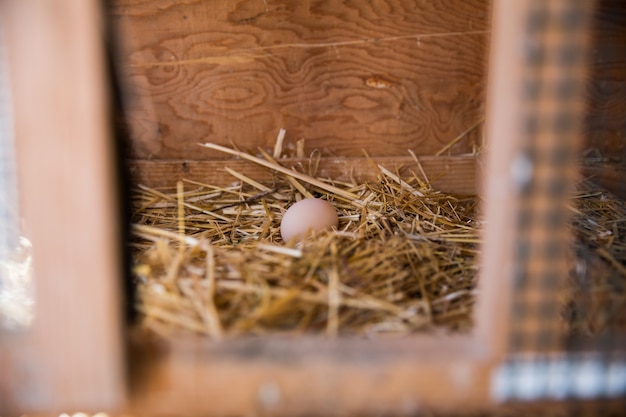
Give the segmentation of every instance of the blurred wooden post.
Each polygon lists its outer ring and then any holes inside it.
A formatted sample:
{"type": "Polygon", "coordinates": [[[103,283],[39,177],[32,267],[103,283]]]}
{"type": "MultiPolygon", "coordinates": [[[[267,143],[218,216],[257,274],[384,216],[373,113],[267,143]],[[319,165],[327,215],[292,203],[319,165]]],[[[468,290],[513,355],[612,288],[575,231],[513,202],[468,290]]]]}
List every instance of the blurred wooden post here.
{"type": "Polygon", "coordinates": [[[478,337],[487,339],[490,346],[501,355],[505,354],[510,313],[512,286],[510,272],[512,268],[512,250],[515,240],[513,225],[515,221],[515,191],[513,187],[510,168],[521,139],[518,131],[513,128],[517,123],[516,115],[522,110],[519,95],[522,88],[521,79],[522,75],[521,54],[519,50],[512,47],[523,43],[524,29],[522,19],[518,18],[527,13],[528,1],[494,1],[492,8],[492,23],[486,121],[485,130],[489,151],[485,159],[485,167],[481,177],[481,185],[484,198],[484,217],[489,220],[484,227],[484,242],[481,255],[481,297],[476,308],[478,337]]]}
{"type": "Polygon", "coordinates": [[[114,186],[114,164],[107,117],[107,94],[104,88],[104,72],[101,12],[98,2],[81,0],[21,0],[0,2],[0,30],[4,31],[14,106],[18,180],[23,220],[23,233],[32,241],[35,285],[35,316],[33,325],[22,333],[0,333],[0,414],[40,412],[109,411],[121,406],[125,392],[123,373],[119,278],[120,274],[117,207],[114,186]]]}
{"type": "Polygon", "coordinates": [[[545,2],[540,0],[512,1],[494,1],[492,42],[486,132],[489,141],[487,163],[484,180],[486,228],[483,252],[482,301],[478,307],[478,333],[496,337],[489,342],[501,352],[505,350],[541,353],[561,350],[563,331],[559,308],[568,271],[567,249],[570,243],[570,231],[568,227],[568,194],[577,177],[576,152],[580,144],[584,105],[583,99],[590,17],[594,2],[559,0],[545,2]],[[488,327],[490,317],[497,317],[495,330],[488,327]],[[486,303],[493,297],[501,297],[501,303],[486,303]]]}

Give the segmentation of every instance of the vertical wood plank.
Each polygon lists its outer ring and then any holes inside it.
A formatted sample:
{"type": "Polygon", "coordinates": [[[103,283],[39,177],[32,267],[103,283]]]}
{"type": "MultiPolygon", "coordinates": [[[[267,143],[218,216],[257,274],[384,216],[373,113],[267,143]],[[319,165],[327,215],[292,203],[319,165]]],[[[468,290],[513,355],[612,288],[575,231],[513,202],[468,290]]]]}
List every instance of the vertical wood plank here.
{"type": "Polygon", "coordinates": [[[502,357],[506,349],[511,300],[512,285],[510,273],[513,267],[512,250],[516,238],[514,232],[516,201],[516,193],[511,175],[511,166],[522,138],[519,129],[513,128],[519,124],[517,116],[522,111],[519,93],[522,88],[522,56],[518,46],[523,44],[524,28],[519,17],[527,13],[527,1],[496,1],[492,4],[492,32],[490,50],[489,77],[487,89],[486,138],[489,149],[481,175],[481,186],[484,197],[484,217],[488,220],[483,230],[484,235],[481,259],[481,273],[480,280],[481,294],[476,307],[476,338],[484,341],[502,357]]]}
{"type": "Polygon", "coordinates": [[[586,74],[587,23],[594,2],[556,1],[547,2],[528,0],[516,2],[495,1],[494,11],[487,128],[489,152],[484,180],[487,222],[483,252],[483,298],[478,310],[478,332],[490,338],[497,351],[503,352],[507,349],[537,353],[561,349],[562,331],[558,306],[563,294],[563,280],[568,274],[566,252],[569,242],[567,199],[569,188],[576,178],[575,155],[581,141],[581,122],[584,108],[582,83],[586,74]],[[491,319],[497,325],[488,328],[491,319]],[[513,342],[507,345],[510,334],[513,342]]]}
{"type": "Polygon", "coordinates": [[[118,260],[119,245],[111,141],[107,120],[101,17],[98,2],[81,0],[24,0],[0,2],[0,17],[6,38],[14,101],[19,186],[25,234],[32,242],[35,286],[35,318],[31,329],[22,333],[0,335],[0,413],[97,411],[119,407],[124,398],[119,278],[121,270],[118,260]]]}
{"type": "Polygon", "coordinates": [[[518,122],[524,138],[514,162],[518,200],[515,226],[518,237],[513,248],[515,286],[513,309],[515,319],[511,324],[511,348],[516,351],[528,351],[536,354],[564,350],[564,325],[559,307],[566,297],[566,282],[571,266],[569,254],[572,236],[569,220],[571,212],[567,205],[579,174],[576,156],[582,142],[582,132],[585,107],[584,84],[587,75],[591,17],[595,1],[554,0],[548,3],[536,0],[529,2],[530,8],[524,19],[527,34],[524,45],[523,88],[521,97],[524,107],[518,122]],[[519,168],[524,165],[528,167],[526,174],[519,168]]]}

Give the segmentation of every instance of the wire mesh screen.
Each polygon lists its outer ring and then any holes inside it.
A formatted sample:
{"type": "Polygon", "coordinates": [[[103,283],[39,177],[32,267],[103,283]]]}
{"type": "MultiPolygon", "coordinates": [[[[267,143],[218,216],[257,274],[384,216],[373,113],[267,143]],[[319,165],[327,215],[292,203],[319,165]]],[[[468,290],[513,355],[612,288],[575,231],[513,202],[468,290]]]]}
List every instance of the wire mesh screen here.
{"type": "Polygon", "coordinates": [[[509,348],[512,357],[498,372],[495,385],[497,398],[511,400],[618,399],[617,409],[623,409],[626,389],[626,363],[624,359],[624,304],[625,262],[626,221],[623,202],[582,179],[577,170],[585,109],[585,90],[590,42],[589,35],[594,2],[585,0],[529,1],[524,22],[522,112],[519,119],[524,140],[511,168],[517,191],[518,207],[513,271],[514,297],[509,348]],[[609,213],[600,206],[591,205],[590,196],[618,208],[609,213]]]}

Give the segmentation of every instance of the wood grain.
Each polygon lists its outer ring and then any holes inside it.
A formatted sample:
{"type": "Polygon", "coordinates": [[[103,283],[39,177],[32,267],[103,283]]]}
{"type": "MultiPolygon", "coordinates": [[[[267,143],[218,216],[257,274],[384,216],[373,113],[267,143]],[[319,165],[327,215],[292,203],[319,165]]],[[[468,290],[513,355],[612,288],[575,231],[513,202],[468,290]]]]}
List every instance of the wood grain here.
{"type": "Polygon", "coordinates": [[[108,126],[103,53],[100,35],[98,1],[25,0],[18,2],[0,2],[0,26],[5,35],[14,108],[18,179],[25,237],[33,243],[34,322],[28,330],[11,334],[0,332],[0,415],[13,415],[47,413],[116,411],[124,405],[126,393],[123,354],[120,282],[121,270],[118,253],[120,246],[113,181],[114,165],[108,126]]]}
{"type": "MultiPolygon", "coordinates": [[[[159,188],[172,188],[178,180],[187,179],[217,186],[225,186],[238,180],[226,172],[225,168],[229,168],[262,182],[270,182],[276,178],[276,174],[267,169],[241,159],[227,160],[195,161],[191,160],[130,160],[129,167],[134,183],[159,188]]],[[[315,176],[322,178],[330,178],[340,181],[352,181],[360,182],[375,179],[378,173],[374,165],[379,164],[393,172],[399,172],[408,178],[414,174],[423,179],[419,167],[411,157],[375,157],[369,162],[364,158],[321,158],[315,176]]],[[[420,164],[434,188],[444,192],[469,195],[476,194],[477,168],[477,158],[469,155],[464,157],[420,157],[420,164]]],[[[279,159],[281,165],[308,173],[309,159],[279,159]]]]}
{"type": "Polygon", "coordinates": [[[540,9],[537,2],[499,0],[494,3],[494,33],[491,52],[490,85],[488,100],[487,135],[490,140],[484,182],[485,217],[484,242],[481,253],[481,296],[497,302],[479,302],[477,310],[477,332],[491,331],[490,345],[506,348],[507,353],[521,352],[535,354],[563,350],[563,326],[557,307],[563,294],[563,284],[571,267],[568,263],[567,250],[572,240],[568,226],[567,187],[558,185],[575,183],[577,173],[575,155],[580,145],[584,104],[583,89],[587,67],[583,59],[573,67],[561,65],[557,57],[572,44],[585,57],[589,47],[590,16],[594,1],[576,2],[553,0],[540,9]],[[554,91],[562,80],[568,80],[572,88],[568,97],[558,94],[542,94],[535,98],[521,93],[531,82],[542,86],[544,91],[554,91]],[[527,50],[542,47],[546,54],[539,65],[531,60],[527,50]],[[558,23],[573,15],[579,15],[576,29],[568,31],[558,23]],[[573,121],[562,130],[557,122],[564,114],[573,121]],[[480,318],[498,315],[491,329],[480,318]],[[515,167],[521,163],[529,165],[527,172],[519,176],[515,167]],[[528,125],[528,120],[539,120],[537,129],[519,128],[528,125]],[[543,13],[545,25],[537,25],[538,9],[543,13]],[[554,155],[565,155],[558,164],[554,155]],[[535,30],[528,29],[535,24],[535,30]]]}
{"type": "Polygon", "coordinates": [[[626,9],[622,0],[596,0],[597,5],[594,13],[592,27],[592,35],[591,68],[587,88],[588,105],[585,129],[585,148],[596,148],[607,158],[613,161],[626,162],[626,9]]]}
{"type": "Polygon", "coordinates": [[[142,364],[146,374],[135,387],[130,410],[137,415],[239,416],[244,415],[299,416],[314,415],[350,416],[357,415],[416,415],[435,410],[442,411],[477,410],[488,406],[491,400],[489,380],[494,364],[488,360],[488,346],[467,336],[453,337],[423,335],[399,340],[384,339],[335,341],[309,337],[240,339],[219,345],[194,338],[179,337],[169,341],[167,351],[152,352],[152,360],[147,361],[146,349],[139,345],[133,363],[142,364]]]}
{"type": "MultiPolygon", "coordinates": [[[[373,156],[405,155],[409,148],[419,155],[433,155],[483,116],[485,80],[485,55],[488,36],[488,0],[448,0],[435,2],[420,0],[378,0],[367,2],[256,0],[218,1],[114,0],[111,12],[121,43],[121,72],[126,75],[132,157],[140,159],[199,159],[195,143],[208,141],[226,145],[232,140],[245,148],[271,147],[280,128],[287,129],[287,140],[295,141],[304,138],[308,150],[320,149],[336,156],[360,156],[363,148],[373,156]]],[[[476,129],[451,150],[452,154],[465,153],[481,140],[481,129],[476,129]]],[[[224,155],[210,153],[202,158],[221,159],[224,155]]]]}

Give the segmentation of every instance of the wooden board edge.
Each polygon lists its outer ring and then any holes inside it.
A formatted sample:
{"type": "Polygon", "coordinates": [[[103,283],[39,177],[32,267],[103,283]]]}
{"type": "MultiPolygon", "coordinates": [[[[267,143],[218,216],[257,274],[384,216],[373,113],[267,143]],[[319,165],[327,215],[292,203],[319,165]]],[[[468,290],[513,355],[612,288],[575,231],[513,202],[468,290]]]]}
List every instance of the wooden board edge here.
{"type": "Polygon", "coordinates": [[[115,411],[124,408],[126,399],[126,383],[121,306],[121,275],[119,223],[117,193],[114,182],[115,168],[108,117],[108,93],[105,86],[104,59],[100,7],[97,1],[57,1],[53,4],[36,0],[0,3],[0,18],[5,35],[14,111],[18,187],[23,219],[23,235],[31,241],[34,284],[34,319],[29,328],[20,332],[0,335],[0,414],[46,413],[115,411]]]}
{"type": "MultiPolygon", "coordinates": [[[[168,188],[175,187],[177,180],[188,179],[216,186],[225,186],[238,180],[224,171],[227,167],[244,174],[260,182],[272,181],[274,174],[268,169],[240,159],[198,161],[194,160],[139,160],[135,159],[127,162],[133,183],[155,188],[168,188]]],[[[393,172],[399,172],[405,176],[417,175],[420,179],[424,179],[419,166],[412,157],[397,157],[349,158],[326,157],[319,159],[316,177],[329,178],[340,181],[353,181],[360,182],[375,179],[378,173],[376,166],[380,165],[393,172]]],[[[433,188],[448,193],[470,195],[476,194],[477,156],[436,157],[432,156],[420,156],[418,160],[433,188]]],[[[309,172],[310,159],[281,159],[279,161],[283,166],[309,172]]]]}
{"type": "Polygon", "coordinates": [[[191,337],[170,341],[160,352],[153,350],[147,355],[144,346],[136,351],[137,362],[144,361],[142,377],[132,387],[131,412],[138,414],[171,413],[190,415],[306,415],[312,410],[321,415],[370,415],[373,409],[382,414],[409,415],[428,410],[482,409],[490,406],[490,377],[497,363],[490,361],[481,344],[471,337],[449,337],[437,338],[431,335],[392,341],[360,340],[276,340],[238,341],[216,344],[191,337]]]}

